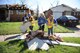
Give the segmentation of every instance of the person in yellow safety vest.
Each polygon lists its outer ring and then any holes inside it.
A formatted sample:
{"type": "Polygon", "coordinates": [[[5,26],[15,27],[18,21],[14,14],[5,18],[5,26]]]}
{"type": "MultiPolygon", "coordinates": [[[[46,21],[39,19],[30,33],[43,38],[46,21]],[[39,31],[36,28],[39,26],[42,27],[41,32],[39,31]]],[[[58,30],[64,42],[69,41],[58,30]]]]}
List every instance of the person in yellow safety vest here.
{"type": "Polygon", "coordinates": [[[29,27],[32,32],[34,25],[35,27],[35,21],[32,15],[31,17],[30,15],[29,20],[31,22],[31,26],[29,27]]]}
{"type": "Polygon", "coordinates": [[[51,39],[58,40],[59,41],[63,41],[63,39],[62,38],[55,35],[55,33],[53,36],[53,25],[56,25],[57,23],[57,21],[53,19],[53,18],[52,14],[51,16],[49,16],[47,20],[48,32],[48,38],[51,39]],[[51,33],[51,34],[50,35],[50,33],[51,33]]]}
{"type": "Polygon", "coordinates": [[[53,17],[51,16],[49,16],[47,20],[48,32],[48,36],[50,36],[50,32],[52,36],[53,34],[53,17]]]}

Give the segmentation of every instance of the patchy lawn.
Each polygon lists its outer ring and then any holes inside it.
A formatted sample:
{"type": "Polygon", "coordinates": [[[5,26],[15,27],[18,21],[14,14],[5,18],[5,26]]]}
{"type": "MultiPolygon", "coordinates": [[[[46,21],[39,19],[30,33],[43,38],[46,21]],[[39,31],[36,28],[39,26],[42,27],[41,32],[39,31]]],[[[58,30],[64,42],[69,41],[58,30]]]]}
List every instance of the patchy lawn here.
{"type": "Polygon", "coordinates": [[[20,22],[1,22],[0,25],[0,35],[11,34],[21,33],[20,28],[20,27],[22,23],[20,22]]]}
{"type": "MultiPolygon", "coordinates": [[[[16,34],[21,33],[20,28],[21,24],[23,23],[21,22],[0,22],[0,35],[12,34],[16,34]]],[[[59,25],[56,27],[55,25],[53,30],[55,31],[53,32],[65,33],[69,32],[73,32],[73,31],[65,27],[59,25]]],[[[36,23],[36,24],[34,28],[34,30],[37,30],[39,28],[37,22],[36,23]]],[[[47,32],[47,26],[45,24],[45,32],[47,32]]],[[[28,30],[29,32],[29,29],[28,30]]]]}
{"type": "MultiPolygon", "coordinates": [[[[80,53],[80,47],[75,47],[65,46],[57,45],[53,45],[55,46],[54,49],[51,45],[50,48],[48,51],[44,51],[40,50],[39,51],[37,50],[33,51],[29,51],[26,47],[28,47],[24,44],[24,40],[13,40],[11,41],[7,42],[9,41],[4,42],[0,42],[0,53],[80,53]]],[[[68,38],[63,38],[66,42],[70,42],[79,43],[80,45],[80,38],[72,38],[66,37],[68,38]]]]}

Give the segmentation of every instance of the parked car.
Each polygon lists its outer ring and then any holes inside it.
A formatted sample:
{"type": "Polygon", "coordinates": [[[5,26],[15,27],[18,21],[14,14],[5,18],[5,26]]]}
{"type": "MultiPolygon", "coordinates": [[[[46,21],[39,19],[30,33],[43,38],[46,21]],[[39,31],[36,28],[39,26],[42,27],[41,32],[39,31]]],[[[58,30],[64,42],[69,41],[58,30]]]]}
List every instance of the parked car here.
{"type": "Polygon", "coordinates": [[[76,24],[77,26],[79,22],[78,18],[75,17],[70,15],[66,15],[59,17],[57,20],[58,24],[60,24],[66,26],[72,27],[76,27],[76,24]]]}

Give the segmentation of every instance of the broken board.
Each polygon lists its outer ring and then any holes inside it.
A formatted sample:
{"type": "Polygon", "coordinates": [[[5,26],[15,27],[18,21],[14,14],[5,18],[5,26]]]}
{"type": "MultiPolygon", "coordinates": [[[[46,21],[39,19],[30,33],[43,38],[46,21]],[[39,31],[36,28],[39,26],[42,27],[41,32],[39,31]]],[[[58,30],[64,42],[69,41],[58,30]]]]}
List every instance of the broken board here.
{"type": "Polygon", "coordinates": [[[17,39],[19,39],[24,40],[26,37],[22,35],[18,36],[17,39]]]}
{"type": "Polygon", "coordinates": [[[47,43],[43,42],[44,41],[38,38],[34,38],[34,39],[30,41],[26,44],[28,44],[28,49],[31,50],[35,50],[39,48],[40,49],[44,50],[48,50],[49,49],[49,45],[47,43]]]}
{"type": "Polygon", "coordinates": [[[80,47],[80,44],[74,43],[62,42],[57,41],[53,41],[46,39],[45,41],[43,38],[43,41],[49,44],[58,44],[67,46],[71,46],[80,47]]]}
{"type": "Polygon", "coordinates": [[[26,23],[22,24],[22,26],[20,28],[21,32],[23,32],[23,34],[30,25],[31,27],[31,24],[28,20],[26,23]]]}

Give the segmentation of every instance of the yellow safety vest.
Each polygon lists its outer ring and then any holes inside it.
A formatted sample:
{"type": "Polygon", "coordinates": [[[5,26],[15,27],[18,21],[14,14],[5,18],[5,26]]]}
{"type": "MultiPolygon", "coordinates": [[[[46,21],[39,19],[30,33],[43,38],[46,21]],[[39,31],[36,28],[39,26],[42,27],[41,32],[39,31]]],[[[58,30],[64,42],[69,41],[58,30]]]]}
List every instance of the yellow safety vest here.
{"type": "Polygon", "coordinates": [[[29,20],[30,21],[32,26],[35,26],[35,21],[33,17],[30,17],[29,20]]]}
{"type": "Polygon", "coordinates": [[[32,19],[31,24],[33,26],[35,26],[35,21],[36,20],[32,19]]]}
{"type": "Polygon", "coordinates": [[[47,22],[48,28],[52,28],[53,26],[53,21],[54,20],[50,21],[49,17],[47,20],[48,20],[48,24],[47,22]]]}

